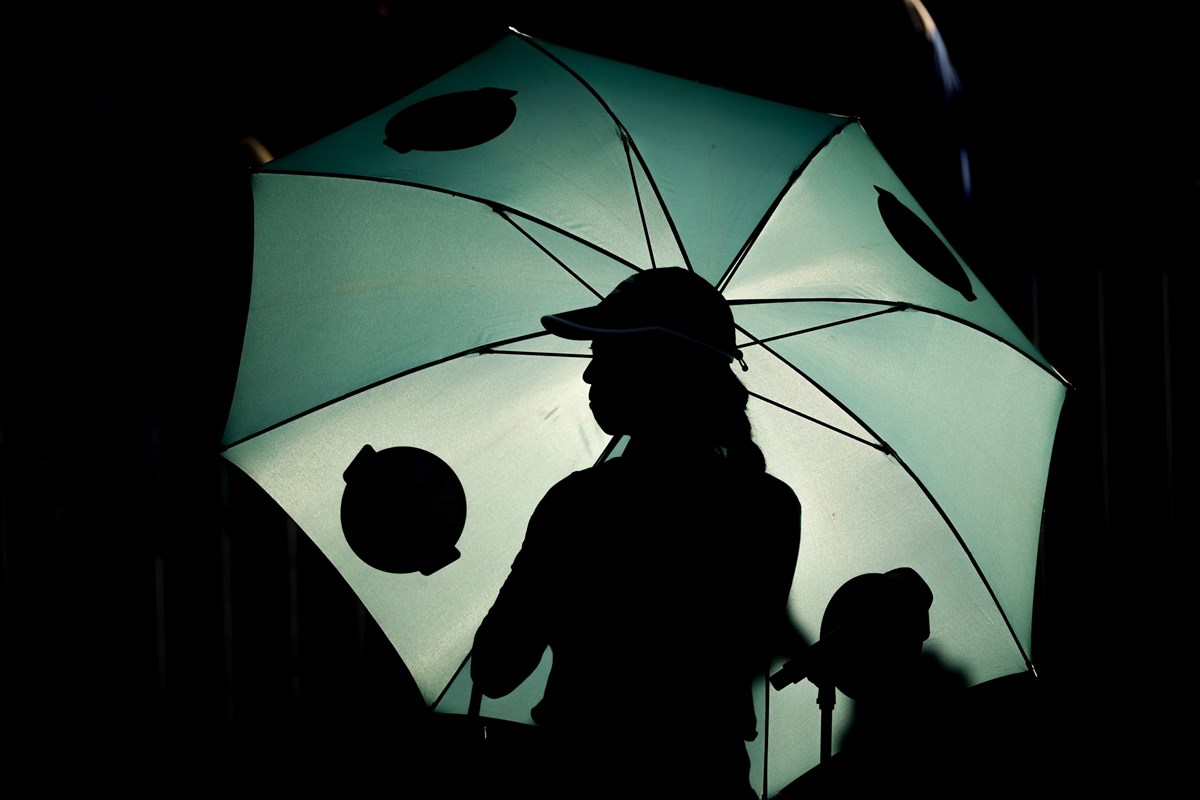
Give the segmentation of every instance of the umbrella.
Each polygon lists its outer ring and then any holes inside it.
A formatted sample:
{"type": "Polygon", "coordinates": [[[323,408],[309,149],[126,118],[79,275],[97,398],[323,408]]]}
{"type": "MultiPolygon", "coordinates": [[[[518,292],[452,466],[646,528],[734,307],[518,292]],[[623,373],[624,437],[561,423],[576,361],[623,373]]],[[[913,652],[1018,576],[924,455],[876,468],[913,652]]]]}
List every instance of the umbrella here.
{"type": "MultiPolygon", "coordinates": [[[[547,312],[591,304],[636,270],[685,265],[719,287],[733,307],[752,398],[749,412],[770,471],[792,485],[804,506],[803,535],[789,611],[810,640],[833,590],[855,575],[909,566],[923,575],[934,595],[927,646],[974,684],[1029,670],[1034,566],[1049,457],[1066,385],[949,245],[879,153],[859,121],[753,98],[598,57],[515,33],[398,102],[332,135],[257,169],[252,177],[255,221],[253,284],[239,372],[222,453],[268,492],[332,561],[392,641],[431,708],[461,714],[472,705],[468,666],[472,636],[506,576],[536,502],[562,476],[622,451],[592,421],[582,380],[587,345],[546,336],[538,320],[547,312]],[[392,500],[362,513],[349,509],[367,464],[391,460],[391,474],[392,500]],[[362,544],[363,519],[404,519],[389,529],[394,551],[377,558],[362,544]]],[[[750,752],[764,796],[772,794],[818,762],[816,691],[807,681],[770,693],[765,677],[756,691],[761,731],[750,752]]],[[[527,723],[553,655],[548,653],[534,675],[509,697],[482,702],[483,717],[527,723]]]]}

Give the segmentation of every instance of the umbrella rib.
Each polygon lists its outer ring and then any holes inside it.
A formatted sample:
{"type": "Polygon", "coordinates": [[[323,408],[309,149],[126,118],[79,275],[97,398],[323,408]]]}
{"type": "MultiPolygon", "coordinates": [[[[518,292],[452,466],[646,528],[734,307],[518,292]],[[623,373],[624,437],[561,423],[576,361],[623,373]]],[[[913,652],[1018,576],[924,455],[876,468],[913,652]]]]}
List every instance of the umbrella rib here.
{"type": "Polygon", "coordinates": [[[1026,652],[1004,608],[991,584],[970,548],[966,543],[946,512],[925,485],[901,457],[892,450],[892,455],[928,499],[931,504],[944,521],[947,527],[958,542],[960,546],[992,600],[993,604],[1008,630],[1012,639],[1027,667],[1033,669],[1032,661],[1026,652]]]}
{"type": "Polygon", "coordinates": [[[450,688],[454,684],[469,662],[471,658],[473,650],[469,650],[463,660],[450,678],[446,683],[430,707],[432,710],[436,710],[438,705],[442,702],[450,688]]]}
{"type": "Polygon", "coordinates": [[[557,256],[531,232],[516,221],[515,217],[522,218],[574,241],[636,272],[641,272],[643,268],[623,257],[581,236],[533,214],[485,198],[458,192],[432,185],[406,181],[348,174],[280,171],[274,174],[287,174],[299,176],[323,177],[391,184],[440,193],[485,205],[498,215],[598,298],[602,298],[603,294],[593,287],[557,256]]]}
{"type": "Polygon", "coordinates": [[[723,292],[748,253],[784,198],[797,180],[819,153],[823,151],[831,141],[853,123],[857,122],[857,118],[847,118],[844,122],[831,130],[817,146],[812,149],[792,172],[765,213],[761,215],[755,227],[741,246],[728,267],[716,284],[717,288],[723,292]]]}
{"type": "Polygon", "coordinates": [[[944,509],[919,477],[896,451],[861,418],[803,371],[766,345],[756,340],[766,351],[780,360],[839,407],[879,441],[877,445],[803,414],[755,393],[750,394],[780,408],[789,411],[877,449],[895,460],[926,497],[957,541],[992,600],[1011,637],[1027,666],[1032,669],[1032,662],[988,579],[971,550],[944,509]]]}
{"type": "Polygon", "coordinates": [[[754,345],[761,346],[763,350],[773,356],[792,370],[820,392],[873,436],[877,442],[869,441],[821,421],[757,394],[753,395],[782,409],[783,409],[868,445],[888,455],[895,455],[894,450],[863,420],[853,411],[801,369],[772,349],[762,340],[755,338],[738,325],[740,330],[752,339],[754,345]]]}
{"type": "Polygon", "coordinates": [[[787,303],[838,303],[888,306],[887,310],[859,315],[842,320],[773,336],[765,339],[757,339],[738,326],[756,344],[810,332],[834,326],[863,320],[896,311],[914,311],[941,317],[950,321],[972,329],[989,337],[1014,351],[1068,388],[1072,385],[1052,367],[1039,362],[1027,353],[992,331],[974,322],[942,310],[901,301],[894,301],[874,299],[825,297],[817,298],[797,298],[788,298],[728,300],[729,305],[761,305],[787,303]]]}
{"type": "Polygon", "coordinates": [[[894,454],[891,448],[880,442],[874,442],[851,433],[829,423],[818,419],[794,408],[755,392],[747,390],[749,395],[782,410],[858,442],[888,455],[894,454]]]}
{"type": "Polygon", "coordinates": [[[397,179],[347,173],[299,170],[270,170],[261,168],[257,171],[277,175],[287,175],[301,177],[328,178],[403,186],[443,194],[487,206],[502,217],[562,266],[561,261],[527,231],[514,223],[513,216],[523,218],[555,232],[634,270],[641,271],[642,267],[574,233],[535,215],[490,199],[430,184],[397,179]]]}
{"type": "Polygon", "coordinates": [[[632,138],[623,126],[619,126],[619,133],[623,146],[629,171],[631,185],[635,196],[650,263],[651,268],[657,268],[652,239],[650,235],[649,228],[633,162],[632,152],[633,148],[632,138]]]}
{"type": "MultiPolygon", "coordinates": [[[[496,348],[515,343],[550,336],[548,332],[543,331],[515,337],[509,339],[478,346],[395,373],[325,401],[232,442],[222,447],[221,452],[225,452],[245,443],[344,400],[398,379],[466,356],[497,353],[496,348]]],[[[547,352],[539,355],[552,355],[547,352]]],[[[570,354],[561,354],[565,357],[570,354]]]]}
{"type": "Polygon", "coordinates": [[[994,606],[1003,621],[1027,668],[1032,669],[1033,665],[1020,640],[1004,608],[980,565],[969,547],[946,512],[921,480],[898,454],[892,449],[890,454],[926,496],[933,507],[942,518],[951,533],[959,543],[963,553],[968,559],[979,579],[991,598],[994,606]]]}
{"type": "Polygon", "coordinates": [[[590,359],[589,355],[581,353],[566,353],[542,351],[512,350],[507,349],[503,350],[495,349],[492,345],[478,351],[479,355],[508,355],[531,356],[558,358],[569,358],[590,359]]]}
{"type": "MultiPolygon", "coordinates": [[[[526,219],[530,219],[550,229],[559,230],[545,221],[535,219],[515,210],[493,207],[493,210],[509,223],[516,230],[526,237],[530,242],[592,293],[599,299],[604,295],[592,286],[527,230],[520,225],[512,218],[511,214],[518,214],[526,219]]],[[[633,269],[638,270],[636,266],[580,238],[560,230],[559,232],[568,235],[580,242],[588,245],[633,269]]]]}
{"type": "Polygon", "coordinates": [[[754,344],[760,345],[765,343],[842,325],[882,315],[889,314],[906,309],[902,304],[881,310],[859,315],[841,320],[826,323],[772,336],[761,338],[751,337],[754,344]]]}
{"type": "MultiPolygon", "coordinates": [[[[644,158],[632,136],[602,96],[578,73],[556,56],[530,37],[513,31],[524,41],[555,63],[567,73],[577,80],[582,87],[590,93],[614,122],[625,147],[627,159],[631,156],[636,159],[646,177],[684,261],[684,265],[689,271],[693,269],[686,247],[658,186],[644,158]]],[[[630,160],[630,176],[650,251],[650,257],[653,265],[653,248],[649,240],[649,232],[645,220],[644,207],[634,171],[630,160]]]]}

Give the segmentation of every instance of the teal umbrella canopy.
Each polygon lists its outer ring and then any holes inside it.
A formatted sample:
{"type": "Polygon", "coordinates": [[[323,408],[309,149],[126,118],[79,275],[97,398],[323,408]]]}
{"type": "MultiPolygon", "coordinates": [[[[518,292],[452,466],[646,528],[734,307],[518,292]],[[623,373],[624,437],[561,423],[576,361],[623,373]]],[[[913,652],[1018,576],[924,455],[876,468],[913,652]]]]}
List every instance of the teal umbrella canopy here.
{"type": "MultiPolygon", "coordinates": [[[[237,384],[224,436],[224,456],[265,489],[331,560],[388,635],[433,709],[462,714],[470,704],[469,663],[473,634],[504,581],[535,505],[555,481],[621,451],[591,418],[582,374],[588,344],[553,338],[539,324],[543,314],[592,304],[635,271],[684,265],[720,288],[735,313],[755,434],[771,473],[792,485],[803,506],[803,532],[789,612],[811,641],[835,589],[857,574],[912,567],[933,593],[927,647],[974,684],[1030,670],[1033,588],[1042,503],[1065,383],[982,285],[885,161],[857,120],[784,105],[653,72],[514,33],[411,95],[324,139],[257,169],[252,180],[255,222],[253,285],[237,384]],[[356,542],[370,481],[362,466],[388,453],[395,515],[411,522],[389,533],[399,544],[378,558],[356,542]]],[[[818,763],[816,688],[805,682],[771,691],[764,675],[756,694],[769,733],[750,744],[757,785],[769,797],[818,763]]],[[[553,654],[548,653],[536,673],[508,698],[483,701],[483,716],[529,723],[553,654]]]]}

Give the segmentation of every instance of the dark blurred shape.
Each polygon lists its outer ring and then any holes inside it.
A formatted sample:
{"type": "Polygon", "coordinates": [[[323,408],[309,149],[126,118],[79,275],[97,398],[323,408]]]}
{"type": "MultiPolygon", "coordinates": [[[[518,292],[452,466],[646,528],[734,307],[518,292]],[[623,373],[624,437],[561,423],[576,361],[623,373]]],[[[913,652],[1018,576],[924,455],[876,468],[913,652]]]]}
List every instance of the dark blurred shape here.
{"type": "Polygon", "coordinates": [[[830,737],[834,686],[854,702],[849,707],[851,722],[832,758],[828,741],[823,742],[822,763],[778,794],[779,799],[832,795],[856,796],[861,792],[919,790],[928,777],[940,774],[937,765],[968,769],[991,763],[991,748],[981,747],[980,720],[968,712],[965,677],[943,664],[936,654],[921,652],[930,635],[929,612],[934,598],[931,589],[915,570],[902,566],[884,573],[866,573],[850,579],[832,595],[822,620],[821,639],[771,679],[776,688],[807,678],[818,686],[823,715],[822,738],[830,737]]]}
{"type": "Polygon", "coordinates": [[[405,108],[394,115],[386,125],[384,143],[401,154],[414,150],[445,151],[469,148],[490,141],[505,132],[515,119],[516,105],[511,98],[518,93],[514,90],[486,87],[477,90],[451,93],[428,98],[405,108]]]}
{"type": "Polygon", "coordinates": [[[874,186],[879,194],[878,206],[881,217],[895,240],[914,261],[931,275],[962,294],[969,302],[976,299],[970,280],[955,256],[933,230],[918,216],[891,193],[878,186],[874,186]]]}
{"type": "Polygon", "coordinates": [[[821,670],[828,670],[830,679],[846,696],[859,700],[898,690],[896,680],[906,678],[909,668],[919,658],[923,643],[930,635],[928,612],[933,600],[931,589],[914,569],[902,567],[883,573],[868,573],[852,578],[836,591],[827,606],[822,620],[820,646],[824,650],[825,664],[817,667],[812,679],[819,683],[821,670]]]}
{"type": "Polygon", "coordinates": [[[933,600],[932,592],[917,572],[909,567],[900,567],[885,573],[866,573],[850,579],[835,592],[828,604],[822,620],[821,638],[771,676],[771,683],[777,690],[806,679],[817,685],[833,684],[848,697],[856,698],[877,693],[880,687],[893,679],[896,672],[920,654],[922,644],[929,636],[928,612],[933,600]]]}
{"type": "Polygon", "coordinates": [[[455,560],[461,555],[455,546],[464,528],[466,517],[465,492],[456,474],[444,461],[428,451],[411,447],[393,447],[377,452],[369,445],[365,445],[343,474],[346,482],[341,509],[342,527],[348,544],[358,557],[371,566],[386,572],[401,573],[419,572],[428,576],[455,560]]]}

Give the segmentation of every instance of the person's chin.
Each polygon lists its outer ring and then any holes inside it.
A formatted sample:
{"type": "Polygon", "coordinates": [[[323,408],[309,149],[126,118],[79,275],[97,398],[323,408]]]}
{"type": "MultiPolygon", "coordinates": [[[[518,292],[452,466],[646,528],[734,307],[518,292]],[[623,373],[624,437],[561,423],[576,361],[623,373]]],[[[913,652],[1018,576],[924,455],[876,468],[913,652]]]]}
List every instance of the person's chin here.
{"type": "Polygon", "coordinates": [[[607,415],[602,406],[598,408],[596,403],[592,402],[590,407],[593,417],[601,429],[607,434],[613,436],[621,435],[620,425],[616,424],[616,420],[607,415]]]}

